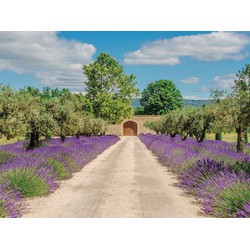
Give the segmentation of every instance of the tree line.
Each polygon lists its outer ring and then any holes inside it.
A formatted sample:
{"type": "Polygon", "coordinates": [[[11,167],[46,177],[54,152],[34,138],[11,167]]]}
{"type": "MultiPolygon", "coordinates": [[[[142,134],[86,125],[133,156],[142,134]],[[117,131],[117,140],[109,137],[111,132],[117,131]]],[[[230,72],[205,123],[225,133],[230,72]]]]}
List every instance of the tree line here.
{"type": "Polygon", "coordinates": [[[81,93],[77,94],[73,94],[67,89],[52,89],[48,87],[44,88],[42,92],[38,89],[29,87],[17,91],[8,85],[0,85],[0,134],[5,136],[9,139],[20,136],[26,136],[29,140],[28,149],[31,149],[40,145],[41,137],[51,138],[53,136],[60,136],[61,140],[65,141],[66,136],[90,135],[95,134],[95,135],[104,133],[106,128],[107,124],[104,120],[98,118],[94,118],[92,114],[88,109],[88,104],[86,99],[81,93]]]}
{"type": "Polygon", "coordinates": [[[26,148],[30,149],[39,146],[41,137],[60,136],[61,140],[65,141],[66,136],[95,135],[100,134],[104,134],[108,123],[118,123],[127,118],[133,116],[133,108],[131,104],[135,97],[139,96],[139,90],[135,88],[136,83],[134,75],[126,75],[123,68],[116,60],[106,53],[101,53],[94,62],[83,66],[83,72],[87,78],[85,82],[85,94],[77,93],[72,93],[67,89],[53,89],[49,87],[45,87],[41,92],[38,88],[28,87],[18,90],[13,89],[10,85],[0,85],[0,137],[3,135],[10,139],[16,137],[25,135],[29,140],[29,144],[26,148]]]}
{"type": "Polygon", "coordinates": [[[250,125],[250,64],[246,64],[236,75],[236,79],[231,92],[227,95],[222,91],[216,90],[212,91],[212,103],[206,106],[196,107],[188,107],[172,110],[168,110],[161,120],[152,122],[146,121],[145,126],[161,134],[166,134],[174,137],[179,134],[184,141],[190,136],[195,137],[198,143],[204,141],[206,133],[215,133],[217,139],[221,139],[221,132],[230,132],[235,129],[237,136],[237,151],[242,152],[246,143],[248,143],[248,129],[250,125]]]}

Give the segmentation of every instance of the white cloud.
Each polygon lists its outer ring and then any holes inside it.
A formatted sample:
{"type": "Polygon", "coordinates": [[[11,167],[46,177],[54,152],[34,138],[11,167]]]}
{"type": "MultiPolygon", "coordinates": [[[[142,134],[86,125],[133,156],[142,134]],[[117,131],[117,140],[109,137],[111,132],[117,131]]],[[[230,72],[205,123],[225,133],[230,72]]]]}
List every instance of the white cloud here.
{"type": "Polygon", "coordinates": [[[217,85],[218,87],[219,88],[223,90],[230,90],[234,85],[234,80],[236,80],[236,78],[235,74],[224,74],[226,75],[216,76],[214,77],[213,80],[217,85]]]}
{"type": "Polygon", "coordinates": [[[192,96],[183,96],[183,99],[190,100],[209,100],[209,98],[206,98],[195,95],[190,95],[192,96]]]}
{"type": "Polygon", "coordinates": [[[138,50],[131,52],[125,54],[124,62],[127,64],[155,64],[174,65],[180,63],[180,57],[192,57],[199,60],[212,61],[228,59],[241,60],[247,57],[248,53],[244,51],[245,47],[250,44],[250,37],[236,32],[211,32],[213,33],[195,35],[183,36],[173,37],[175,38],[156,40],[146,44],[138,50]]]}
{"type": "Polygon", "coordinates": [[[198,89],[194,91],[197,92],[207,93],[211,91],[211,88],[203,86],[204,87],[202,87],[198,89]]]}
{"type": "Polygon", "coordinates": [[[76,89],[82,88],[85,80],[86,79],[82,72],[82,64],[91,63],[93,54],[96,52],[96,48],[91,44],[83,43],[73,40],[69,40],[58,37],[56,32],[50,32],[0,32],[0,71],[6,70],[10,70],[20,74],[29,73],[40,79],[43,85],[49,85],[55,87],[64,87],[76,89]]]}
{"type": "Polygon", "coordinates": [[[199,82],[199,78],[197,77],[188,77],[190,78],[180,80],[180,82],[187,84],[194,84],[199,82]]]}

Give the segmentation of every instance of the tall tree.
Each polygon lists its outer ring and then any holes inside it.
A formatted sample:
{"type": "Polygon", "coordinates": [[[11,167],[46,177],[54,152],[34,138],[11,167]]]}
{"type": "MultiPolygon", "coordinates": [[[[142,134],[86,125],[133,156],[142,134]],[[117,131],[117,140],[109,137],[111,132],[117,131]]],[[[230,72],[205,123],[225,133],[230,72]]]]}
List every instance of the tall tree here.
{"type": "Polygon", "coordinates": [[[234,85],[232,93],[227,100],[226,104],[231,115],[232,119],[233,126],[235,127],[237,134],[237,151],[242,152],[244,147],[245,141],[245,135],[250,124],[250,64],[247,64],[236,75],[235,85],[234,85]]]}
{"type": "Polygon", "coordinates": [[[144,110],[144,114],[151,115],[161,115],[166,114],[169,110],[173,110],[184,106],[181,93],[180,92],[172,81],[166,80],[159,80],[148,84],[147,88],[142,91],[140,102],[144,110]]]}
{"type": "Polygon", "coordinates": [[[125,118],[130,117],[133,113],[133,108],[131,104],[134,98],[139,95],[139,91],[135,87],[136,84],[134,75],[125,75],[123,68],[116,60],[106,53],[101,53],[97,58],[95,62],[83,66],[83,72],[86,76],[88,80],[85,82],[87,95],[86,96],[92,105],[93,109],[93,113],[96,118],[102,118],[111,123],[116,123],[120,122],[125,118]]]}

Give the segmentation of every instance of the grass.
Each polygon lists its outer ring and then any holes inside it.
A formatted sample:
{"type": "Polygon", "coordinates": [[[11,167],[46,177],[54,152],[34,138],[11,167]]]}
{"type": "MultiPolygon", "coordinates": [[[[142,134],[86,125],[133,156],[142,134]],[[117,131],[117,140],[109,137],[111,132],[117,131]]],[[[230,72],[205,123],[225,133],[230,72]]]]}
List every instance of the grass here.
{"type": "MultiPolygon", "coordinates": [[[[222,136],[222,141],[231,142],[237,142],[237,134],[235,133],[223,133],[222,136]]],[[[206,134],[206,139],[211,140],[215,140],[215,134],[213,133],[209,134],[206,134]]]]}
{"type": "Polygon", "coordinates": [[[7,138],[3,136],[0,140],[0,145],[2,145],[11,144],[21,140],[23,140],[26,138],[22,137],[18,137],[8,140],[7,139],[7,138]]]}

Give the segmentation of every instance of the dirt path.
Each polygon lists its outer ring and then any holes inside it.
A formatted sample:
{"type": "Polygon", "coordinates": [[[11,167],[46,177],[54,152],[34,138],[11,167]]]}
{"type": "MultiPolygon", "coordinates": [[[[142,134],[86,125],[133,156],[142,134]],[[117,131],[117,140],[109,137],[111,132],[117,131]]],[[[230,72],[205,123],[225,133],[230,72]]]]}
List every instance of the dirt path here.
{"type": "Polygon", "coordinates": [[[57,218],[74,217],[78,218],[95,217],[107,217],[112,218],[117,217],[122,218],[137,217],[141,218],[146,217],[170,218],[201,217],[202,215],[201,211],[192,198],[186,196],[180,188],[176,187],[177,181],[174,175],[168,172],[165,167],[159,164],[155,157],[137,137],[122,137],[118,143],[112,146],[97,158],[89,164],[80,172],[74,174],[73,178],[62,182],[60,188],[47,197],[34,198],[29,200],[29,212],[22,217],[30,217],[35,218],[39,217],[48,218],[53,217],[57,218]]]}

